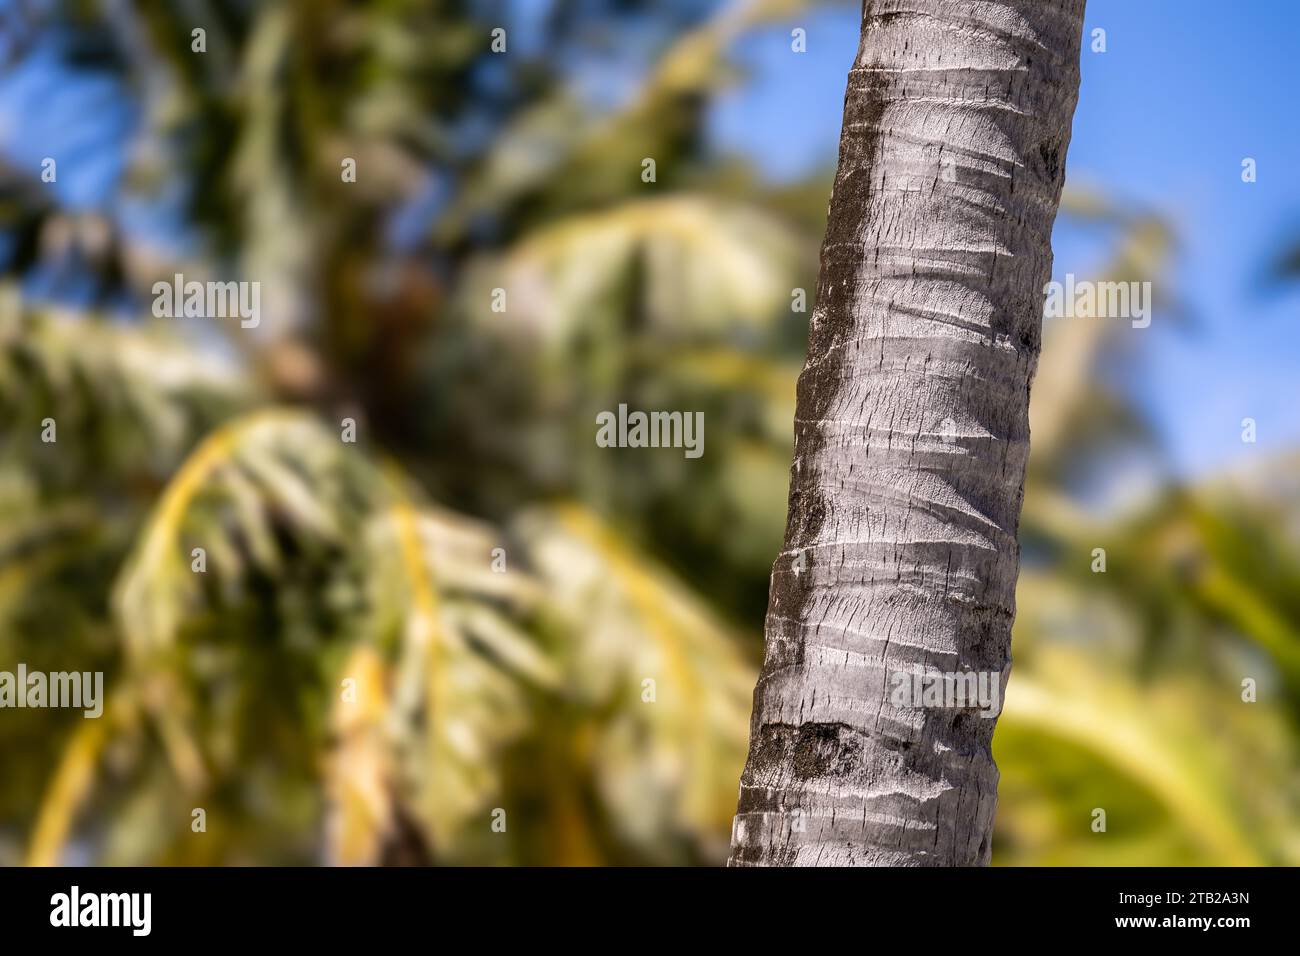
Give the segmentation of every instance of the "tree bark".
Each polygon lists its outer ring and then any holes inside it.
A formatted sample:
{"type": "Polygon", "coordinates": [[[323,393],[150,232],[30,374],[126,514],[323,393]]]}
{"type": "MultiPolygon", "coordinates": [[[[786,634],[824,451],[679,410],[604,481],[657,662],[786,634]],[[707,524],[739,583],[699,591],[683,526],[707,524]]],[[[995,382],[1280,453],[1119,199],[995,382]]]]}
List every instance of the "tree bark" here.
{"type": "Polygon", "coordinates": [[[905,673],[993,673],[1000,700],[1010,668],[1010,638],[1019,555],[1017,538],[1028,446],[1028,398],[1040,344],[1043,290],[1051,271],[1050,235],[1057,210],[1078,85],[1084,0],[865,0],[860,48],[847,85],[839,160],[829,211],[806,365],[799,379],[787,530],[771,579],[764,663],[755,693],[750,745],[733,832],[732,865],[975,865],[988,863],[999,776],[989,748],[996,719],[970,708],[899,703],[894,693],[905,673]]]}

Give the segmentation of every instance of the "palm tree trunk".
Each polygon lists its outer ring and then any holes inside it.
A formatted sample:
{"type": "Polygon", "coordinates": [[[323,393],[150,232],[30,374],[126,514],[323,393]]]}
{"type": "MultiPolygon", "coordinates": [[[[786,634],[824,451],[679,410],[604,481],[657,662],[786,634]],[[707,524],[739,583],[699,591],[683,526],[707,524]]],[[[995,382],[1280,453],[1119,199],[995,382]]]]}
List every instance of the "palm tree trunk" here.
{"type": "Polygon", "coordinates": [[[918,687],[904,676],[923,673],[924,687],[939,686],[935,675],[990,674],[999,700],[1008,675],[1018,556],[1017,534],[1028,448],[1028,397],[1041,339],[1042,291],[1051,271],[1051,241],[1077,93],[1084,0],[865,0],[859,53],[848,80],[838,169],[829,210],[806,366],[799,380],[787,532],[771,578],[764,665],[755,693],[750,746],[733,833],[732,865],[971,865],[988,863],[999,776],[989,749],[995,720],[972,707],[896,695],[918,687]]]}

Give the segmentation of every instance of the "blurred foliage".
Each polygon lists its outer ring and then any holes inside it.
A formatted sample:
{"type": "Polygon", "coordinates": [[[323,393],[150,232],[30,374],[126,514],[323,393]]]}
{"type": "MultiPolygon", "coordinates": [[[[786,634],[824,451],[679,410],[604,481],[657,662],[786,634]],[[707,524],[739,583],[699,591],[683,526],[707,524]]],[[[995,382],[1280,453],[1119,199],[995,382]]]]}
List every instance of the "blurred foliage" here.
{"type": "MultiPolygon", "coordinates": [[[[526,29],[504,3],[207,2],[207,54],[194,55],[184,7],[143,1],[119,4],[32,3],[9,58],[46,54],[68,88],[87,76],[109,86],[124,118],[95,142],[60,149],[60,178],[108,151],[123,169],[95,209],[76,204],[11,161],[0,173],[0,668],[104,670],[109,704],[101,721],[60,710],[5,711],[0,722],[0,863],[717,863],[724,859],[741,767],[770,566],[783,532],[794,395],[807,314],[792,310],[792,289],[813,289],[830,172],[778,187],[707,145],[708,104],[738,77],[730,53],[744,35],[786,25],[807,3],[767,0],[716,5],[602,0],[552,5],[526,29]],[[260,280],[264,322],[255,332],[230,321],[150,319],[150,285],[173,274],[260,280]],[[706,455],[597,448],[595,414],[619,405],[704,411],[706,455]],[[591,96],[583,70],[605,77],[612,57],[629,92],[591,96]],[[490,53],[491,28],[509,24],[510,56],[490,53]],[[641,182],[641,158],[656,158],[658,182],[641,182]],[[357,182],[340,182],[340,162],[357,159],[357,182]],[[44,418],[57,420],[58,443],[40,441],[44,418]],[[191,831],[193,808],[206,809],[206,834],[191,831]],[[356,421],[357,443],[341,441],[344,419],[356,421]]],[[[994,747],[1003,773],[997,863],[1296,863],[1300,722],[1300,490],[1272,480],[1295,463],[1188,488],[1170,479],[1131,383],[1146,340],[1123,323],[1070,319],[1048,326],[1035,393],[1014,676],[994,747]],[[1137,462],[1146,493],[1121,500],[1097,490],[1120,462],[1137,462]],[[1241,702],[1242,678],[1258,680],[1259,703],[1241,702]],[[1093,807],[1108,810],[1107,834],[1091,832],[1093,807]],[[1107,548],[1107,573],[1090,572],[1095,547],[1107,548]]],[[[1107,235],[1106,279],[1151,278],[1176,251],[1162,221],[1073,190],[1062,215],[1107,235]]]]}

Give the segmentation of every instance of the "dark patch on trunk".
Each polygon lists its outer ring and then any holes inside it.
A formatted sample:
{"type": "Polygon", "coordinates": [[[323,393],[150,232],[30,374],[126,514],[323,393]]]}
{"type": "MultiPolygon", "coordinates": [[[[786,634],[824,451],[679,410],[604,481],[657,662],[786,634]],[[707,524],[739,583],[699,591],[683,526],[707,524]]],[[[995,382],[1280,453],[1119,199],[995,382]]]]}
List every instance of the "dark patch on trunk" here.
{"type": "Polygon", "coordinates": [[[752,742],[751,769],[756,776],[786,767],[791,768],[796,779],[803,780],[850,776],[860,772],[864,741],[862,733],[844,723],[807,723],[796,726],[784,723],[763,724],[752,742]]]}
{"type": "Polygon", "coordinates": [[[1052,184],[1056,184],[1061,173],[1062,169],[1060,144],[1052,141],[1044,141],[1038,145],[1038,154],[1042,161],[1047,181],[1052,184]]]}
{"type": "Polygon", "coordinates": [[[801,726],[795,742],[793,757],[793,768],[797,778],[806,779],[840,775],[843,770],[857,771],[862,743],[856,739],[852,729],[843,724],[810,723],[801,726]]]}

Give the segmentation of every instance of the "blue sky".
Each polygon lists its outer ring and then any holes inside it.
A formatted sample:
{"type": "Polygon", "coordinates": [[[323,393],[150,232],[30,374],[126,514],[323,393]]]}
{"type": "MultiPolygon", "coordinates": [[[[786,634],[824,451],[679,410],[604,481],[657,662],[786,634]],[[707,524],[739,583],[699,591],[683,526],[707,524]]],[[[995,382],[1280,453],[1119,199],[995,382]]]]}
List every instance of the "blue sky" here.
{"type": "MultiPolygon", "coordinates": [[[[1247,456],[1300,445],[1300,286],[1269,295],[1260,293],[1259,273],[1287,236],[1300,239],[1300,47],[1300,1],[1282,0],[1089,0],[1082,65],[1083,82],[1066,172],[1070,182],[1100,189],[1115,201],[1158,211],[1172,224],[1180,246],[1169,291],[1194,309],[1194,328],[1176,328],[1157,313],[1143,351],[1142,381],[1132,383],[1153,415],[1178,470],[1195,475],[1231,466],[1247,456]],[[1258,444],[1242,444],[1240,422],[1246,416],[1258,421],[1258,444]],[[1087,41],[1095,27],[1106,29],[1107,52],[1091,53],[1087,41]],[[1241,159],[1248,156],[1258,161],[1258,182],[1241,182],[1241,159]]],[[[713,115],[718,144],[754,154],[769,177],[786,180],[834,162],[846,74],[857,46],[858,12],[854,3],[807,19],[808,54],[791,55],[788,26],[746,40],[738,54],[752,69],[752,82],[726,98],[713,115]]],[[[1086,274],[1085,244],[1063,227],[1055,236],[1056,272],[1086,274]]]]}

